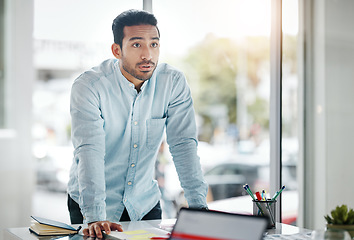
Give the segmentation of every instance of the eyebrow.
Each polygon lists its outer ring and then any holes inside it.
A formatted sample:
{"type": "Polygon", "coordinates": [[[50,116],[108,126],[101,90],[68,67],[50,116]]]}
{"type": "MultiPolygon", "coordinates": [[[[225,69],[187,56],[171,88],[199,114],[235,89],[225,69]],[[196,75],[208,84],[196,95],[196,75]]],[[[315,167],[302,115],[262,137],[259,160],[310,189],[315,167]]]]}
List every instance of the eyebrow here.
{"type": "MultiPolygon", "coordinates": [[[[145,38],[139,37],[133,37],[129,39],[129,41],[142,40],[145,38]]],[[[150,39],[152,40],[159,40],[159,37],[154,37],[152,38],[150,39]]]]}

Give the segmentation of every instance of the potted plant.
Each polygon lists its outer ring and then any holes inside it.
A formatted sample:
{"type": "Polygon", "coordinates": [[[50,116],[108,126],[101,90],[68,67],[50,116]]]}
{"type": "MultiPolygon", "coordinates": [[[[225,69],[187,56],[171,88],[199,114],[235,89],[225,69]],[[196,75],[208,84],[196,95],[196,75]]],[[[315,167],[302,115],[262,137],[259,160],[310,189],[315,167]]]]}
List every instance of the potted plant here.
{"type": "Polygon", "coordinates": [[[354,238],[354,210],[350,208],[349,210],[346,204],[341,206],[337,206],[334,210],[331,211],[331,216],[327,215],[326,214],[325,218],[327,222],[327,229],[340,229],[348,231],[352,238],[354,238]]]}

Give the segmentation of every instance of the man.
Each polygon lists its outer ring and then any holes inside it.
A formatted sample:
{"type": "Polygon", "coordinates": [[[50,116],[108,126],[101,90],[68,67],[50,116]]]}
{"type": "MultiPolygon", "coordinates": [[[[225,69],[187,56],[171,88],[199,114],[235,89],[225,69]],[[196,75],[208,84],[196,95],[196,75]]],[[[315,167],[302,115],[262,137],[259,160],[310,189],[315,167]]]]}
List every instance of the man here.
{"type": "Polygon", "coordinates": [[[75,150],[68,188],[68,205],[72,224],[84,222],[89,224],[89,228],[84,230],[85,235],[101,237],[103,229],[108,233],[112,230],[122,231],[121,226],[113,222],[161,219],[160,196],[159,188],[154,178],[154,168],[157,155],[165,128],[168,143],[189,207],[206,208],[207,185],[203,179],[197,149],[196,125],[191,94],[184,75],[167,64],[158,64],[160,41],[160,35],[155,17],[146,11],[129,10],[119,15],[113,22],[112,28],[114,36],[112,52],[116,59],[110,59],[82,74],[76,79],[72,87],[71,97],[72,139],[75,150]]]}

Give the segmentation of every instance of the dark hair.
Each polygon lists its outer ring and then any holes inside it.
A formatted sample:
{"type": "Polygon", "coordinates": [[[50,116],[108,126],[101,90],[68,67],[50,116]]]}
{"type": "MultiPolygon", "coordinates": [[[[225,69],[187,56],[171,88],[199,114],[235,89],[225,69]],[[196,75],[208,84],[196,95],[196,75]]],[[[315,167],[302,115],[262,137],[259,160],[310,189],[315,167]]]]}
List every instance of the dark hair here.
{"type": "Polygon", "coordinates": [[[131,9],[123,12],[116,17],[113,22],[112,27],[113,34],[114,38],[114,43],[118,44],[121,48],[122,46],[122,42],[124,37],[124,33],[123,31],[125,26],[147,25],[151,25],[156,27],[159,35],[160,35],[159,28],[158,30],[157,24],[157,20],[154,15],[146,11],[140,10],[131,9]]]}

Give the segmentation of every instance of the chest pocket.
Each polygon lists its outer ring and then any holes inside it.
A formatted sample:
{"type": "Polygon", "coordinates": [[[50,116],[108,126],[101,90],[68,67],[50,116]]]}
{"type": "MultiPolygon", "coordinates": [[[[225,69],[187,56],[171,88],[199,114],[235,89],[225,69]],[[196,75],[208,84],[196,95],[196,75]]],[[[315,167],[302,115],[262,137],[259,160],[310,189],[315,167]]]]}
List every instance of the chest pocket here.
{"type": "Polygon", "coordinates": [[[148,149],[155,150],[160,146],[163,135],[164,128],[165,126],[166,118],[162,118],[160,119],[149,119],[146,121],[147,127],[146,125],[147,133],[147,138],[146,145],[148,149]]]}

